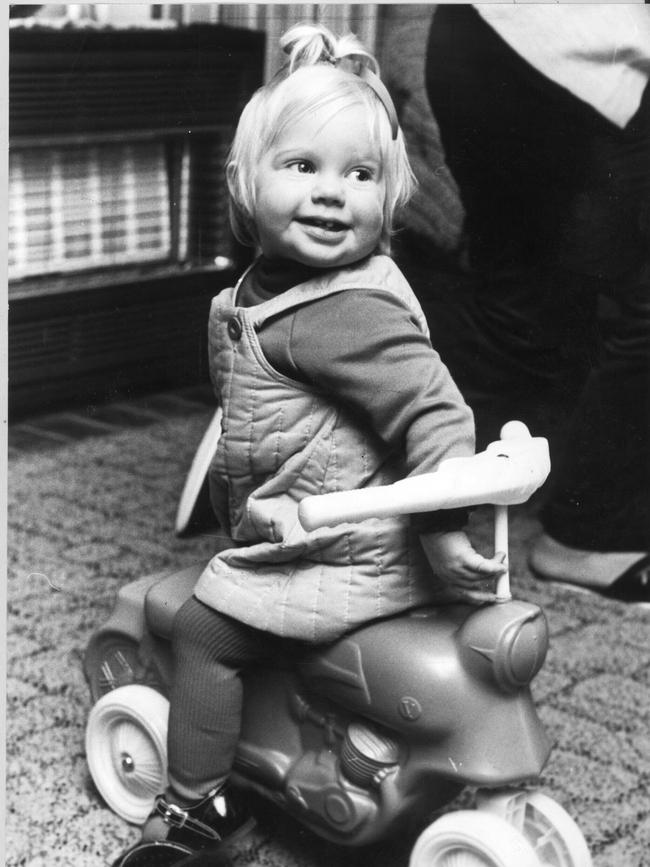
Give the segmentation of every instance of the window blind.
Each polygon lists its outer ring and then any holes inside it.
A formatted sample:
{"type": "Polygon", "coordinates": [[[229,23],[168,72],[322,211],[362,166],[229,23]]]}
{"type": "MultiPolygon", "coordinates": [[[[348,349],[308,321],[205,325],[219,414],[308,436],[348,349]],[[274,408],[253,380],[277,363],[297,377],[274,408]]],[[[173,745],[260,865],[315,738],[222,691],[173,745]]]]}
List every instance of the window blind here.
{"type": "Polygon", "coordinates": [[[94,145],[39,148],[22,148],[10,151],[8,240],[9,244],[8,261],[9,279],[34,275],[129,264],[148,263],[168,259],[171,254],[170,197],[164,141],[149,141],[94,145]]]}

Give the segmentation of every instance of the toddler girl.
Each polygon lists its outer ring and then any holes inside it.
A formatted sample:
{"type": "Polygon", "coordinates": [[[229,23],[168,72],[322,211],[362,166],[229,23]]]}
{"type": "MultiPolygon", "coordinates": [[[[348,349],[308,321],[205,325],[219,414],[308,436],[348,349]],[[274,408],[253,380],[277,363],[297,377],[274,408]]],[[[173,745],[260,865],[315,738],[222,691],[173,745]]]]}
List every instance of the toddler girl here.
{"type": "Polygon", "coordinates": [[[144,828],[144,840],[115,863],[124,867],[176,863],[198,849],[218,850],[219,842],[246,828],[234,791],[226,786],[239,734],[242,689],[239,674],[243,666],[265,660],[279,651],[298,653],[304,646],[330,642],[360,625],[438,600],[442,585],[479,599],[492,598],[484,585],[503,572],[502,558],[485,559],[474,550],[462,529],[467,516],[461,512],[378,519],[307,532],[298,524],[298,504],[306,495],[391,483],[410,474],[432,472],[442,459],[474,453],[473,416],[430,344],[425,319],[407,282],[389,256],[393,215],[412,193],[412,176],[393,105],[377,74],[376,62],[353,37],[337,39],[321,26],[291,28],[282,41],[290,62],[271,82],[256,93],[242,113],[227,167],[233,229],[241,241],[255,246],[260,254],[235,287],[221,292],[213,302],[209,326],[210,370],[223,413],[222,436],[210,473],[211,496],[220,525],[233,544],[213,557],[175,621],[173,643],[175,671],[169,722],[169,786],[144,828]]]}

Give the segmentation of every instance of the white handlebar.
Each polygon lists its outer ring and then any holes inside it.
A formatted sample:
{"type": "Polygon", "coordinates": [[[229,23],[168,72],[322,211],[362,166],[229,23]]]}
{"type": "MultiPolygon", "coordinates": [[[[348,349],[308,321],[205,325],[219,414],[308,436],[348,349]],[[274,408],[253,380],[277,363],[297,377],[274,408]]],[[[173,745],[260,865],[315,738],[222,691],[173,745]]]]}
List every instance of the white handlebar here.
{"type": "Polygon", "coordinates": [[[532,438],[524,423],[514,421],[506,424],[501,431],[501,439],[490,444],[485,451],[469,458],[453,458],[442,462],[436,472],[412,477],[387,485],[306,497],[299,505],[299,519],[305,530],[311,530],[350,521],[355,522],[374,517],[382,517],[491,503],[504,506],[525,502],[544,482],[550,470],[550,460],[547,440],[539,437],[532,438]]]}

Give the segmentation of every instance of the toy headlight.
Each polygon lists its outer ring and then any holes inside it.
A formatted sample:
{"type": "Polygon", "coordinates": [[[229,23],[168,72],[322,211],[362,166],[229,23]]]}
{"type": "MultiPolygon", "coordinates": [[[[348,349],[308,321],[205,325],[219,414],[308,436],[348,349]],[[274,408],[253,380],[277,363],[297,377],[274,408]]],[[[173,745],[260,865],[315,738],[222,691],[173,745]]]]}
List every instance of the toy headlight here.
{"type": "Polygon", "coordinates": [[[512,602],[506,604],[484,607],[473,613],[463,625],[459,635],[464,663],[484,679],[488,677],[495,680],[504,691],[513,692],[528,685],[542,667],[548,647],[548,629],[546,619],[541,609],[528,603],[512,602]]]}

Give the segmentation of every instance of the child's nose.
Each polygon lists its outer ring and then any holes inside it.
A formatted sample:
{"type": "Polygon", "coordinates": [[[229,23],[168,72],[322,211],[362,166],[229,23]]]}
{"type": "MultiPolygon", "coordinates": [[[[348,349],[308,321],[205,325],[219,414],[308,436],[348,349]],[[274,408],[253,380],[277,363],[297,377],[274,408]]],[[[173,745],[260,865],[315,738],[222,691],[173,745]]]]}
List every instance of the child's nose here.
{"type": "Polygon", "coordinates": [[[312,187],[312,199],[314,202],[343,203],[345,196],[343,180],[338,174],[321,172],[314,176],[314,181],[312,187]]]}

